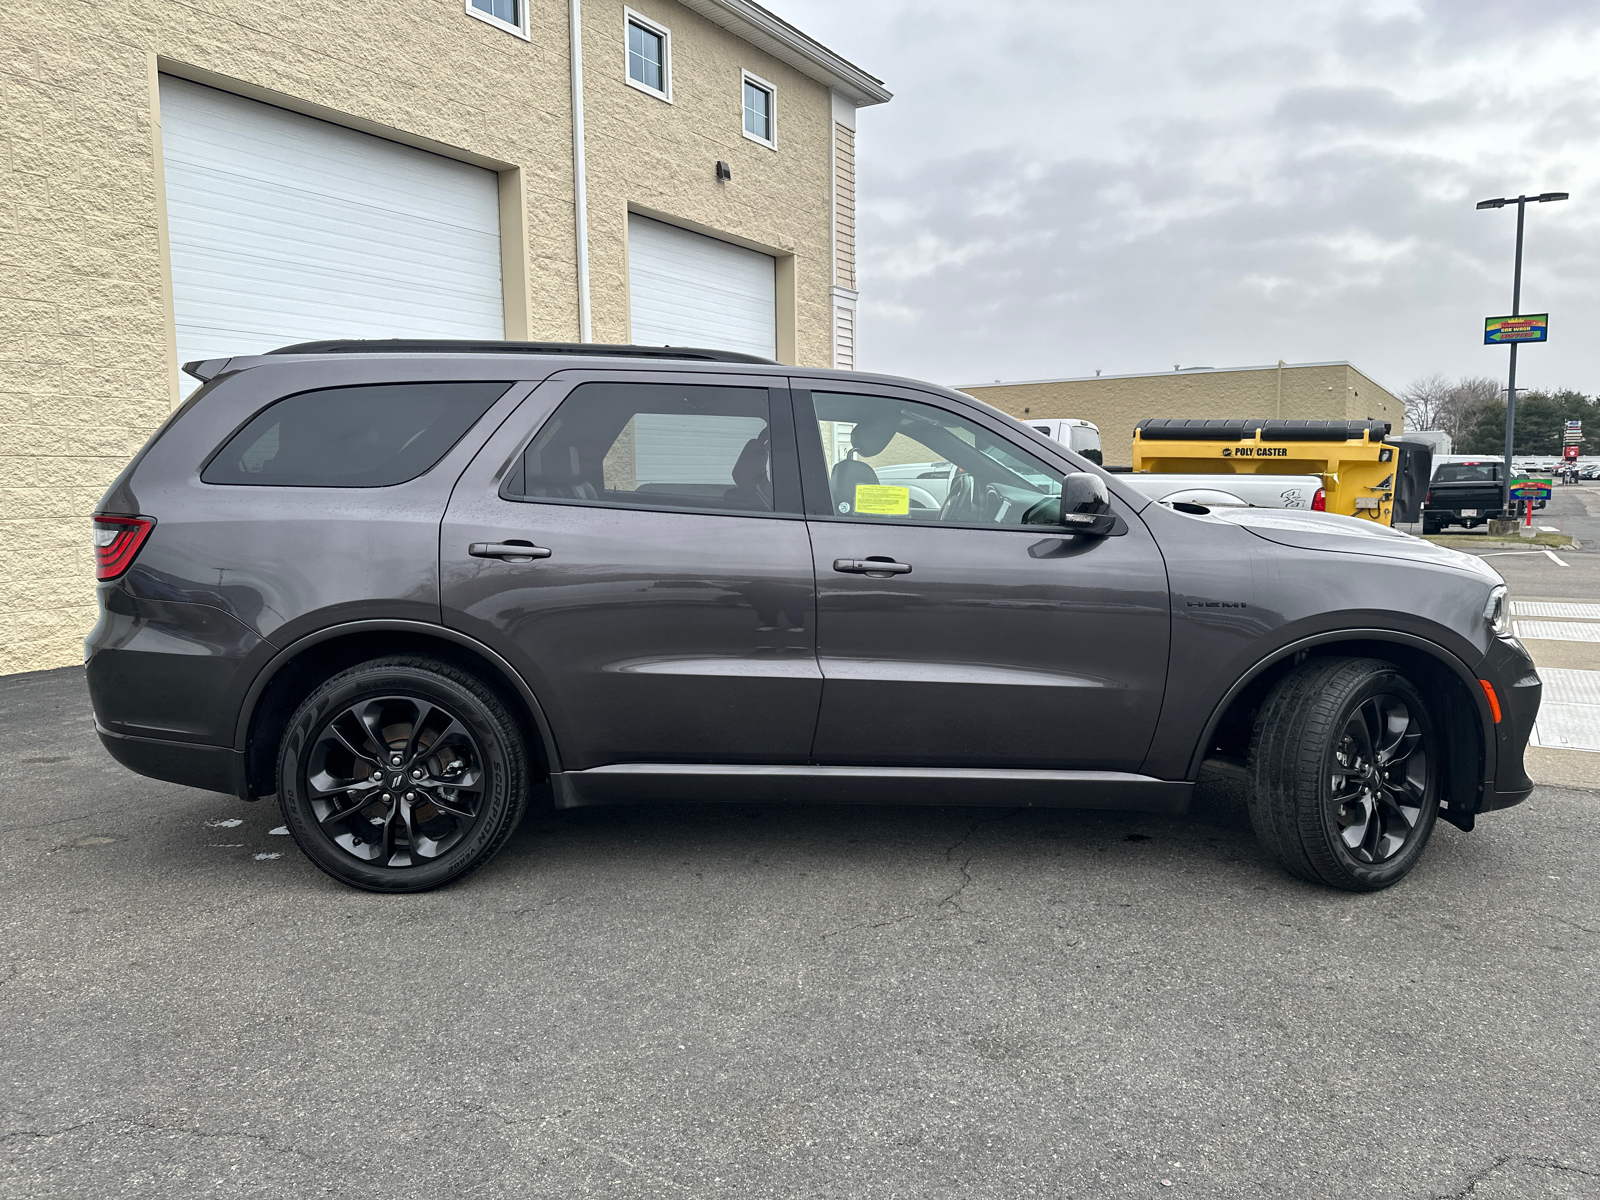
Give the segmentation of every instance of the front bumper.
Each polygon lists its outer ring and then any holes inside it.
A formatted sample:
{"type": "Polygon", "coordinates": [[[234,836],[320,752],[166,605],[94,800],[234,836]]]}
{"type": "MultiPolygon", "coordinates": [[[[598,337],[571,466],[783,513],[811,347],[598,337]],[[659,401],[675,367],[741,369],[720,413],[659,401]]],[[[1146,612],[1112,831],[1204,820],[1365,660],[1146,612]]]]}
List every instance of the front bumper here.
{"type": "Polygon", "coordinates": [[[1494,726],[1495,746],[1493,777],[1485,780],[1478,811],[1483,812],[1515,806],[1527,798],[1534,786],[1525,769],[1524,758],[1541,701],[1542,685],[1532,660],[1521,643],[1512,638],[1499,638],[1494,641],[1478,670],[1479,677],[1488,681],[1494,688],[1501,705],[1501,721],[1494,726]]]}

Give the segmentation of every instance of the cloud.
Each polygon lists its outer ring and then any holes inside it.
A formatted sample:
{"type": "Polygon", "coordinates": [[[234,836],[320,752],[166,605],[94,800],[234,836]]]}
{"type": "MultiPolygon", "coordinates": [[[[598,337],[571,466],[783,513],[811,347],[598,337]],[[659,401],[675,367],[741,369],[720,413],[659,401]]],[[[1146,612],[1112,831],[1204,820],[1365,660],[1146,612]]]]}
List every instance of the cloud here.
{"type": "Polygon", "coordinates": [[[860,114],[861,364],[952,382],[1272,362],[1351,359],[1395,390],[1417,375],[1499,373],[1504,354],[1481,346],[1481,317],[1508,311],[1513,216],[1473,210],[1476,199],[1524,190],[1571,190],[1575,200],[1530,211],[1524,308],[1552,310],[1552,342],[1522,357],[1531,384],[1600,389],[1600,294],[1594,294],[1600,207],[1600,13],[1590,3],[1550,1],[1508,20],[1503,5],[1474,0],[1314,0],[1294,5],[1255,0],[1210,7],[1132,0],[1113,6],[1033,0],[988,4],[774,0],[780,14],[887,80],[897,99],[860,114]]]}

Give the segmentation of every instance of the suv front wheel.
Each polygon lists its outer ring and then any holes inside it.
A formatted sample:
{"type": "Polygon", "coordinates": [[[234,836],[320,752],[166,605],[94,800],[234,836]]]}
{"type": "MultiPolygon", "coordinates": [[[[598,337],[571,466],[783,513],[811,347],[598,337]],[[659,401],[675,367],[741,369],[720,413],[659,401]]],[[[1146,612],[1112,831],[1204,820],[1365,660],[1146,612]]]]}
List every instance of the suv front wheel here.
{"type": "Polygon", "coordinates": [[[325,681],[306,698],[288,723],[279,751],[278,794],[287,827],[305,854],[323,871],[356,888],[393,893],[423,891],[457,879],[486,862],[505,843],[526,809],[530,783],[527,750],[517,724],[500,697],[468,673],[446,663],[417,657],[390,657],[362,663],[325,681]]]}
{"type": "Polygon", "coordinates": [[[1436,822],[1440,790],[1440,746],[1422,693],[1392,664],[1375,659],[1331,658],[1307,660],[1277,683],[1260,711],[1252,737],[1250,819],[1260,842],[1288,870],[1305,879],[1356,892],[1382,889],[1404,877],[1420,858],[1436,822]]]}

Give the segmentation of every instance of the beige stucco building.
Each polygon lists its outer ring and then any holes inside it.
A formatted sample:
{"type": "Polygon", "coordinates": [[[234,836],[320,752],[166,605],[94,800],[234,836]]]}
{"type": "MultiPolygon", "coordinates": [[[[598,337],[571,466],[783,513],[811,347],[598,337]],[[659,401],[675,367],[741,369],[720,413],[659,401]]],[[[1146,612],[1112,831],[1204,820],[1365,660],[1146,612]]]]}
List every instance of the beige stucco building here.
{"type": "Polygon", "coordinates": [[[1403,430],[1404,405],[1398,398],[1345,361],[1220,369],[1203,369],[964,386],[960,389],[1019,418],[1080,418],[1099,426],[1106,465],[1129,465],[1136,421],[1149,417],[1210,418],[1376,419],[1390,422],[1396,434],[1403,430]]]}
{"type": "Polygon", "coordinates": [[[366,5],[222,0],[206,5],[114,0],[92,7],[11,0],[0,33],[0,180],[7,219],[0,223],[0,613],[0,674],[75,663],[94,614],[89,515],[103,489],[194,383],[180,372],[181,361],[324,337],[416,336],[726,345],[805,365],[853,365],[855,111],[890,98],[879,81],[747,0],[386,0],[366,5]]]}

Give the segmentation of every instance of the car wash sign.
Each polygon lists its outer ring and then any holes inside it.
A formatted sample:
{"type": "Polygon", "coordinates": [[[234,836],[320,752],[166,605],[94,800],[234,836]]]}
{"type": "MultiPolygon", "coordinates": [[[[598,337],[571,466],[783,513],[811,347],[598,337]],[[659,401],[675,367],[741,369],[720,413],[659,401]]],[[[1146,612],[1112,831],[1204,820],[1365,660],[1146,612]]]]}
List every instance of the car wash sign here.
{"type": "Polygon", "coordinates": [[[1484,343],[1490,345],[1535,342],[1546,342],[1548,338],[1548,314],[1533,314],[1530,315],[1490,317],[1485,320],[1484,343]]]}

